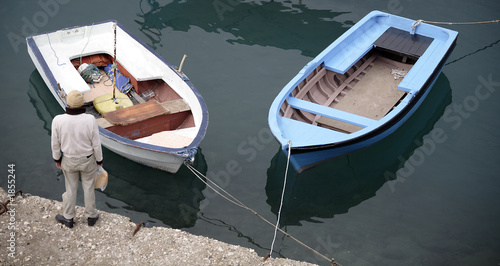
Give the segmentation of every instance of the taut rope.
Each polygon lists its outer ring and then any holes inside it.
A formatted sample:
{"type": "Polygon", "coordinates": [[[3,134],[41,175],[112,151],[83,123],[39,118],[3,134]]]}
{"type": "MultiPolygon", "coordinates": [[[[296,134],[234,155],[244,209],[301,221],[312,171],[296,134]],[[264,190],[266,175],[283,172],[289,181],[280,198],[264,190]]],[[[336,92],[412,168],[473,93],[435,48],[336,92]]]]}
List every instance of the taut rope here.
{"type": "Polygon", "coordinates": [[[277,221],[275,227],[274,235],[269,255],[272,259],[272,254],[275,241],[280,220],[281,212],[283,204],[284,197],[287,180],[287,177],[289,165],[291,154],[291,142],[292,141],[288,140],[288,149],[287,164],[285,172],[283,187],[281,198],[280,205],[278,213],[277,221]]]}
{"type": "Polygon", "coordinates": [[[500,22],[500,18],[499,20],[482,21],[474,22],[440,22],[421,20],[417,20],[418,23],[422,22],[430,24],[434,24],[449,25],[470,25],[481,24],[498,23],[500,22]]]}
{"type": "Polygon", "coordinates": [[[333,265],[341,265],[336,263],[334,259],[329,258],[305,244],[280,228],[275,227],[275,225],[266,219],[255,211],[244,204],[236,198],[219,186],[213,181],[209,179],[201,173],[195,168],[191,165],[185,161],[184,163],[199,180],[201,181],[215,192],[230,202],[244,209],[248,210],[254,214],[262,220],[272,226],[276,228],[286,236],[297,242],[299,244],[313,252],[322,258],[328,261],[333,265]],[[217,188],[221,191],[217,190],[211,185],[209,183],[213,184],[217,188]],[[203,180],[206,179],[207,181],[203,180]]]}
{"type": "Polygon", "coordinates": [[[475,22],[444,22],[428,21],[420,19],[418,20],[417,20],[412,24],[410,33],[413,34],[414,34],[416,27],[422,23],[434,24],[447,25],[473,25],[482,24],[499,23],[500,21],[500,20],[481,21],[475,22]]]}

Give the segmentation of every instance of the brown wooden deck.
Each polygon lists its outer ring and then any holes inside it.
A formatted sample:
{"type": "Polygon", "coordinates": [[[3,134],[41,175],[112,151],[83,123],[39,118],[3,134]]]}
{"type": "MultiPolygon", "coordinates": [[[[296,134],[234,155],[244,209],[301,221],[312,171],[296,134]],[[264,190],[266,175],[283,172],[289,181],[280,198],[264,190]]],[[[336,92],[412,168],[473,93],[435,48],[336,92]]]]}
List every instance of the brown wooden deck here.
{"type": "Polygon", "coordinates": [[[381,49],[408,56],[412,58],[417,59],[424,53],[429,46],[433,40],[433,38],[428,37],[417,34],[412,35],[406,31],[390,27],[374,42],[374,46],[381,49]]]}
{"type": "MultiPolygon", "coordinates": [[[[395,107],[406,93],[397,88],[403,78],[393,75],[393,69],[404,73],[410,70],[412,65],[394,61],[376,53],[371,53],[357,63],[345,74],[336,73],[320,67],[310,74],[292,93],[293,97],[372,119],[379,120],[395,107]]],[[[362,129],[362,127],[293,108],[286,101],[281,109],[283,116],[300,121],[346,133],[351,133],[362,129]]]]}
{"type": "Polygon", "coordinates": [[[103,114],[104,118],[114,125],[121,125],[123,126],[135,123],[154,117],[164,115],[170,113],[170,111],[154,100],[148,102],[139,104],[129,107],[110,112],[103,114]]]}

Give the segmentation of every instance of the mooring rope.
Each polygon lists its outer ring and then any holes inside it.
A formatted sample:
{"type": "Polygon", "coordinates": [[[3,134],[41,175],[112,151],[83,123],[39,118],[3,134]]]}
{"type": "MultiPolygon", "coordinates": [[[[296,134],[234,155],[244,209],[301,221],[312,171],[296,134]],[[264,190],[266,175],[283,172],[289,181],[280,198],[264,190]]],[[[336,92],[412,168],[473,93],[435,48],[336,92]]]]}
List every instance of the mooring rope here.
{"type": "Polygon", "coordinates": [[[244,204],[236,198],[219,186],[213,181],[208,178],[186,161],[184,163],[193,174],[201,181],[219,195],[230,202],[238,206],[251,212],[265,222],[274,227],[279,231],[299,244],[304,247],[308,249],[316,254],[320,257],[328,261],[333,265],[341,265],[336,262],[333,258],[331,259],[320,253],[294,237],[285,231],[278,227],[277,227],[272,223],[259,214],[254,210],[244,204]],[[209,183],[213,184],[217,188],[221,191],[217,190],[212,186],[209,183]]]}
{"type": "Polygon", "coordinates": [[[242,208],[250,210],[252,210],[249,208],[241,202],[236,198],[227,192],[219,186],[213,181],[209,179],[200,172],[195,168],[193,166],[186,162],[183,163],[204,183],[215,192],[230,202],[242,208]],[[203,177],[219,189],[228,195],[228,196],[223,195],[204,180],[203,181],[203,177]],[[227,198],[229,197],[233,198],[231,199],[227,198]]]}
{"type": "Polygon", "coordinates": [[[441,25],[468,25],[485,24],[496,23],[500,22],[500,20],[481,21],[475,22],[444,22],[428,21],[420,19],[414,22],[411,27],[410,33],[413,35],[415,31],[416,27],[422,23],[434,24],[441,25]]]}
{"type": "Polygon", "coordinates": [[[419,20],[415,21],[419,24],[422,22],[430,24],[434,24],[449,25],[471,25],[480,24],[499,23],[500,21],[500,19],[496,20],[485,21],[471,22],[439,22],[433,21],[419,20]]]}
{"type": "Polygon", "coordinates": [[[279,210],[278,213],[277,221],[275,227],[274,235],[270,250],[269,257],[273,258],[272,257],[272,254],[275,241],[277,233],[277,228],[278,230],[280,220],[281,212],[283,204],[284,197],[287,180],[287,176],[288,172],[290,159],[291,155],[291,142],[292,141],[288,140],[288,151],[287,162],[284,179],[282,192],[279,210]]]}

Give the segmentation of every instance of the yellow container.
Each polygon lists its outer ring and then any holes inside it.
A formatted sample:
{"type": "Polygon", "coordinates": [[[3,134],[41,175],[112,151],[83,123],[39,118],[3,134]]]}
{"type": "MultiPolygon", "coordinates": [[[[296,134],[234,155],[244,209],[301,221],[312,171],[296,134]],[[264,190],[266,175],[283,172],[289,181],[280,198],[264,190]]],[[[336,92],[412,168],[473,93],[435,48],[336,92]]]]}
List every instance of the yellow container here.
{"type": "Polygon", "coordinates": [[[101,114],[132,106],[134,105],[127,95],[119,92],[115,92],[115,96],[113,99],[113,93],[102,95],[95,98],[93,102],[95,109],[101,114]]]}

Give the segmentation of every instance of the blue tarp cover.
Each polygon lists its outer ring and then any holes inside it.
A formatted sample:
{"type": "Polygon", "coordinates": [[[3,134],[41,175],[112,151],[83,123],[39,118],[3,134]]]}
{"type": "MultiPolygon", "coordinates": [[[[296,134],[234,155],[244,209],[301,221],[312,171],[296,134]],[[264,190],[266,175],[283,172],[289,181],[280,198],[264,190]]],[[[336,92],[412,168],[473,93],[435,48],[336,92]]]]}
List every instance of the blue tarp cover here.
{"type": "MultiPolygon", "coordinates": [[[[116,86],[119,91],[123,93],[128,93],[133,86],[130,82],[130,79],[126,77],[117,69],[116,70],[116,86]]],[[[109,78],[113,81],[114,79],[113,74],[114,76],[113,65],[114,64],[108,64],[104,69],[109,78]]]]}

